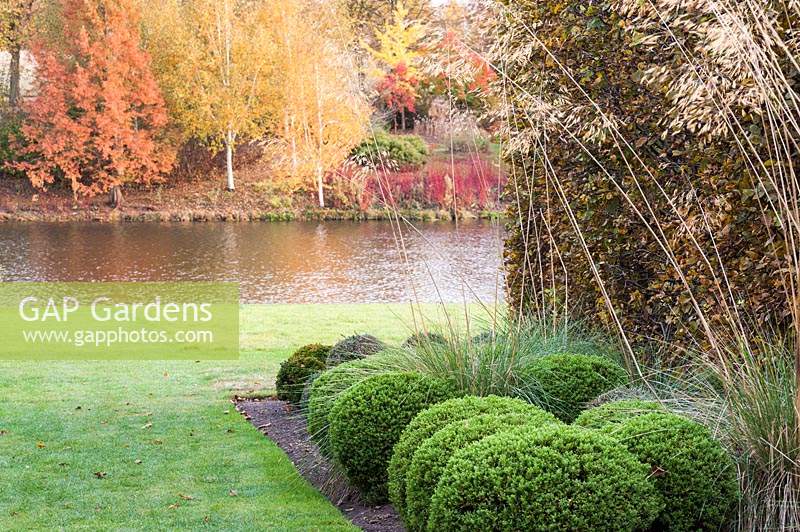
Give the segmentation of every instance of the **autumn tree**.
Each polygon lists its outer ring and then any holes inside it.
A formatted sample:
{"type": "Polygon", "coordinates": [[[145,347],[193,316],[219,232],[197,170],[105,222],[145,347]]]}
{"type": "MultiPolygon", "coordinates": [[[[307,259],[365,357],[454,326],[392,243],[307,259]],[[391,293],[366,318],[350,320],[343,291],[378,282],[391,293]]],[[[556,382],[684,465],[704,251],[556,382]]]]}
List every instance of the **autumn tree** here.
{"type": "MultiPolygon", "coordinates": [[[[341,13],[328,3],[296,0],[270,0],[271,10],[276,18],[272,26],[277,73],[276,78],[281,125],[274,133],[279,140],[278,149],[288,154],[287,174],[292,178],[302,180],[312,175],[319,206],[325,207],[325,175],[343,163],[352,149],[365,135],[369,117],[369,108],[359,87],[357,70],[347,47],[352,38],[342,33],[341,13]]],[[[274,160],[280,160],[280,154],[275,154],[274,160]]]]}
{"type": "Polygon", "coordinates": [[[379,65],[376,75],[378,80],[376,86],[381,98],[388,108],[401,115],[402,129],[406,128],[406,111],[414,112],[420,75],[419,64],[422,53],[420,43],[424,35],[424,27],[409,17],[409,11],[400,0],[392,15],[392,20],[385,23],[383,29],[376,34],[377,47],[365,44],[366,48],[379,65]]]}
{"type": "Polygon", "coordinates": [[[8,51],[10,58],[8,76],[8,86],[7,90],[8,102],[11,107],[16,107],[20,94],[21,62],[22,49],[30,37],[37,6],[36,0],[4,0],[0,5],[0,50],[8,51]]]}
{"type": "Polygon", "coordinates": [[[226,189],[235,190],[233,159],[236,146],[241,142],[260,138],[273,128],[275,114],[275,75],[273,65],[274,54],[269,30],[274,18],[266,1],[257,0],[163,0],[158,10],[153,8],[148,31],[149,47],[156,57],[159,79],[170,103],[170,111],[185,135],[203,140],[213,148],[224,148],[226,155],[226,189]],[[167,23],[158,20],[164,12],[167,23]]]}
{"type": "Polygon", "coordinates": [[[346,13],[350,19],[356,33],[362,36],[364,40],[372,43],[376,34],[383,28],[386,23],[390,22],[399,4],[403,5],[408,11],[408,16],[414,20],[424,20],[432,15],[431,0],[340,0],[346,13]]]}
{"type": "Polygon", "coordinates": [[[42,188],[59,179],[67,180],[75,195],[92,196],[127,182],[147,183],[161,179],[171,167],[174,158],[171,148],[162,142],[159,135],[167,120],[163,99],[150,69],[149,55],[141,49],[136,12],[127,0],[62,0],[63,36],[58,46],[46,39],[33,43],[32,48],[37,66],[37,81],[34,98],[22,103],[26,115],[21,131],[27,143],[21,150],[22,161],[14,164],[15,168],[25,172],[34,186],[42,188]]]}

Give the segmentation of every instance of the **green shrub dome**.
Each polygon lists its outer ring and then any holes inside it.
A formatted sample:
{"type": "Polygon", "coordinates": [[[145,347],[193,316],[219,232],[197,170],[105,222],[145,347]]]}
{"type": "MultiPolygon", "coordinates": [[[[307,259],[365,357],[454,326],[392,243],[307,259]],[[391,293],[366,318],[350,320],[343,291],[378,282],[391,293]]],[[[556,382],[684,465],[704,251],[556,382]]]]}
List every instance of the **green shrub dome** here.
{"type": "Polygon", "coordinates": [[[556,354],[540,358],[533,362],[526,372],[529,388],[537,396],[539,405],[553,413],[562,420],[568,423],[574,420],[590,401],[596,399],[599,395],[628,382],[628,375],[621,366],[607,358],[595,355],[571,354],[556,354]]]}
{"type": "Polygon", "coordinates": [[[327,356],[332,347],[333,346],[324,345],[317,343],[311,343],[303,346],[296,350],[292,356],[293,357],[309,357],[316,358],[325,364],[327,356]]]}
{"type": "Polygon", "coordinates": [[[314,380],[309,389],[306,410],[307,430],[312,439],[318,444],[322,453],[326,456],[330,454],[328,442],[329,413],[336,399],[344,392],[352,386],[374,375],[385,372],[390,371],[391,365],[381,354],[367,358],[350,361],[323,372],[314,380]]]}
{"type": "Polygon", "coordinates": [[[723,527],[738,498],[737,470],[731,458],[703,425],[678,415],[666,412],[654,412],[633,417],[619,424],[610,424],[602,431],[620,441],[642,462],[650,466],[652,473],[651,478],[662,497],[665,505],[653,527],[658,530],[717,530],[723,527]]]}
{"type": "Polygon", "coordinates": [[[430,501],[440,478],[450,459],[457,451],[492,434],[522,425],[533,427],[540,427],[550,424],[562,425],[560,421],[551,414],[532,406],[529,412],[502,414],[484,414],[479,416],[450,423],[422,443],[415,452],[406,477],[406,528],[410,531],[421,531],[425,529],[428,521],[430,501]]]}
{"type": "Polygon", "coordinates": [[[648,481],[649,468],[640,462],[619,442],[599,432],[570,426],[549,425],[541,428],[521,427],[489,436],[459,451],[448,462],[432,497],[428,525],[428,530],[501,530],[505,531],[564,530],[594,530],[625,531],[647,529],[662,507],[661,500],[652,483],[648,481]]]}
{"type": "Polygon", "coordinates": [[[302,396],[304,387],[307,379],[315,373],[325,369],[325,364],[317,358],[306,356],[293,356],[281,364],[276,379],[276,387],[278,398],[285,401],[295,404],[299,404],[302,396]]]}
{"type": "Polygon", "coordinates": [[[487,413],[500,414],[538,410],[530,404],[515,398],[492,396],[483,397],[467,396],[448,400],[432,406],[418,414],[405,428],[393,450],[388,469],[388,487],[389,497],[396,510],[407,521],[404,515],[406,500],[406,476],[414,455],[419,445],[449,423],[487,413]]]}
{"type": "Polygon", "coordinates": [[[402,345],[407,348],[414,348],[422,346],[427,346],[432,344],[443,345],[447,345],[447,339],[441,334],[433,332],[416,332],[404,341],[402,345]]]}
{"type": "Polygon", "coordinates": [[[384,350],[386,346],[379,340],[373,336],[368,334],[356,334],[343,339],[336,343],[328,353],[325,364],[329,367],[333,367],[347,361],[365,358],[384,350]]]}
{"type": "Polygon", "coordinates": [[[341,465],[352,484],[360,490],[368,501],[381,502],[387,498],[387,467],[394,446],[408,423],[423,409],[457,395],[455,388],[446,381],[425,375],[406,372],[395,372],[369,378],[353,386],[337,399],[329,415],[330,425],[329,433],[331,450],[336,461],[341,465]]]}
{"type": "Polygon", "coordinates": [[[582,412],[572,424],[586,428],[597,429],[602,429],[612,425],[618,425],[636,416],[652,412],[665,411],[664,406],[657,402],[653,401],[645,401],[637,399],[630,399],[610,402],[588,409],[582,412]]]}

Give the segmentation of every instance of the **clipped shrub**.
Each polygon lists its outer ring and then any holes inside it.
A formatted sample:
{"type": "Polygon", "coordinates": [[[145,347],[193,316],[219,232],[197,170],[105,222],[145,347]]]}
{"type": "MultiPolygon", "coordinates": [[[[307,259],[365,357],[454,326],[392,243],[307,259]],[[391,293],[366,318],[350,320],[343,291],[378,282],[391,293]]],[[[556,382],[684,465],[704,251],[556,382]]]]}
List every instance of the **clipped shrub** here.
{"type": "Polygon", "coordinates": [[[329,455],[328,435],[329,421],[328,417],[334,403],[342,393],[354,385],[371,376],[384,372],[391,371],[391,364],[382,356],[378,355],[367,358],[346,362],[324,372],[313,381],[309,390],[306,413],[308,435],[319,445],[321,452],[325,455],[329,455]]]}
{"type": "Polygon", "coordinates": [[[311,343],[303,346],[296,350],[292,356],[293,357],[310,357],[315,358],[326,364],[327,355],[333,347],[317,343],[311,343]]]}
{"type": "Polygon", "coordinates": [[[456,452],[475,442],[498,432],[522,425],[534,427],[540,427],[550,424],[562,424],[553,415],[538,408],[531,406],[528,412],[504,414],[486,414],[450,423],[422,443],[415,452],[406,476],[406,510],[404,517],[407,529],[411,531],[424,530],[427,524],[431,497],[448,462],[456,452]]]}
{"type": "Polygon", "coordinates": [[[486,414],[524,413],[538,410],[530,404],[515,398],[492,396],[481,397],[473,396],[466,396],[448,400],[432,406],[418,414],[407,426],[394,447],[388,468],[388,491],[390,500],[405,522],[409,522],[405,515],[406,495],[406,479],[409,466],[419,445],[439,430],[452,422],[486,414]]]}
{"type": "Polygon", "coordinates": [[[368,334],[356,334],[341,340],[334,345],[327,354],[326,363],[327,367],[333,367],[339,364],[350,360],[361,359],[379,352],[385,349],[385,344],[373,336],[368,334]]]}
{"type": "Polygon", "coordinates": [[[660,411],[665,411],[664,406],[657,402],[653,401],[645,401],[637,399],[628,399],[606,403],[583,411],[575,420],[573,424],[584,428],[601,429],[608,427],[610,425],[618,425],[636,416],[648,413],[660,411]]]}
{"type": "Polygon", "coordinates": [[[666,412],[652,412],[632,417],[621,423],[611,423],[601,430],[621,442],[642,462],[651,467],[651,479],[664,501],[664,507],[654,523],[655,530],[718,530],[724,526],[738,498],[737,470],[731,458],[703,425],[678,415],[666,412]]]}
{"type": "Polygon", "coordinates": [[[544,356],[534,361],[524,374],[529,390],[535,395],[540,406],[553,413],[562,420],[569,423],[573,421],[585,407],[587,403],[595,399],[600,395],[628,381],[628,375],[621,366],[607,358],[596,355],[564,354],[544,356]]]}
{"type": "Polygon", "coordinates": [[[333,456],[342,467],[351,483],[360,490],[368,501],[381,502],[387,498],[387,467],[394,447],[406,426],[421,410],[457,395],[454,387],[444,380],[416,373],[404,372],[395,372],[369,378],[350,388],[337,399],[330,413],[330,443],[333,456]]]}
{"type": "Polygon", "coordinates": [[[652,483],[648,481],[649,468],[640,462],[619,442],[599,432],[570,426],[547,426],[541,428],[521,427],[489,436],[456,453],[447,464],[431,500],[428,529],[435,530],[646,530],[662,507],[662,502],[652,483]]]}
{"type": "Polygon", "coordinates": [[[427,145],[421,137],[414,135],[394,135],[382,130],[378,130],[369,136],[351,152],[350,158],[361,166],[372,168],[380,168],[397,169],[401,167],[420,167],[426,162],[429,152],[427,145]]]}
{"type": "Polygon", "coordinates": [[[285,401],[295,404],[299,404],[301,399],[306,380],[313,374],[325,369],[325,363],[316,358],[308,356],[293,356],[281,364],[276,379],[276,386],[278,398],[285,401]]]}
{"type": "Polygon", "coordinates": [[[402,345],[407,348],[414,348],[422,346],[426,346],[435,344],[442,345],[446,345],[448,340],[441,334],[433,332],[416,332],[405,340],[402,345]]]}

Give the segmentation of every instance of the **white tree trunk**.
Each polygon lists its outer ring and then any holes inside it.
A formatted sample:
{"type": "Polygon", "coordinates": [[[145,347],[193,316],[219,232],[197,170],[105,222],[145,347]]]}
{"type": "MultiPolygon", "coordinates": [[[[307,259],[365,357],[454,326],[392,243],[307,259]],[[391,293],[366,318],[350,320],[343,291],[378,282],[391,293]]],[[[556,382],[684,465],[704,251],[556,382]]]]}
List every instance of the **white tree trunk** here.
{"type": "Polygon", "coordinates": [[[227,190],[231,191],[235,190],[234,178],[233,169],[233,149],[234,137],[233,133],[230,129],[227,134],[226,141],[226,150],[227,172],[227,190]]]}

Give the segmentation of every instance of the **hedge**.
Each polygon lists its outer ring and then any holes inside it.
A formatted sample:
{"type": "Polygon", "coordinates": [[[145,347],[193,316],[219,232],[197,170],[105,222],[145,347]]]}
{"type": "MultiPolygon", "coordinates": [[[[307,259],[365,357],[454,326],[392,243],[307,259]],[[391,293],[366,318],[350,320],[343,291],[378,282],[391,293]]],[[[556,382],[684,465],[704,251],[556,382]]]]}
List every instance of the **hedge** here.
{"type": "Polygon", "coordinates": [[[369,378],[353,386],[337,399],[330,413],[330,444],[333,456],[343,469],[351,483],[371,502],[384,502],[387,498],[387,469],[393,448],[406,426],[419,412],[432,405],[455,396],[457,390],[449,383],[440,379],[416,373],[394,372],[369,378]]]}
{"type": "Polygon", "coordinates": [[[431,500],[428,530],[590,530],[627,531],[647,529],[664,504],[649,479],[650,468],[640,462],[619,442],[596,431],[568,426],[549,426],[541,428],[523,427],[489,436],[456,453],[447,464],[431,500]]]}
{"type": "MultiPolygon", "coordinates": [[[[706,120],[695,121],[696,130],[681,125],[676,107],[690,110],[696,99],[674,100],[670,90],[695,77],[681,47],[663,45],[671,37],[664,34],[653,4],[639,3],[636,19],[615,13],[613,0],[502,0],[508,9],[498,26],[504,73],[514,82],[506,84],[510,135],[507,159],[514,168],[508,186],[510,223],[505,252],[508,300],[514,308],[532,309],[543,301],[563,305],[568,292],[572,315],[617,329],[585,254],[588,248],[625,331],[635,341],[646,342],[650,337],[688,346],[706,336],[688,292],[662,247],[667,241],[703,314],[712,326],[727,330],[730,301],[747,305],[747,313],[754,323],[786,323],[790,316],[780,271],[787,266],[775,250],[786,249],[782,228],[773,215],[763,216],[762,205],[777,193],[750,174],[748,163],[732,135],[712,135],[702,129],[706,120]],[[546,143],[550,170],[543,174],[539,142],[546,143]],[[653,68],[664,73],[663,80],[643,76],[653,68]],[[559,198],[567,200],[573,219],[559,198]],[[576,236],[576,223],[583,237],[576,236]],[[730,297],[724,283],[731,285],[730,297]]],[[[781,162],[768,152],[765,139],[771,138],[762,108],[747,107],[747,99],[730,97],[729,101],[747,140],[776,173],[781,162]]],[[[678,8],[669,15],[672,24],[680,17],[701,25],[714,18],[700,11],[687,13],[678,8]]],[[[779,12],[775,26],[777,32],[793,32],[779,12]]],[[[788,82],[795,91],[800,80],[786,64],[788,82]]],[[[691,52],[698,36],[691,34],[680,37],[691,52]]],[[[783,9],[771,1],[768,10],[783,9]]],[[[713,62],[709,54],[695,56],[713,62]]],[[[794,167],[800,164],[794,151],[794,167]]]]}

